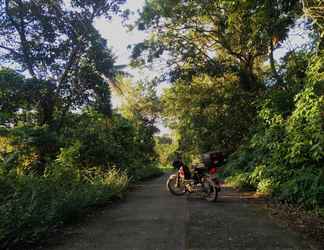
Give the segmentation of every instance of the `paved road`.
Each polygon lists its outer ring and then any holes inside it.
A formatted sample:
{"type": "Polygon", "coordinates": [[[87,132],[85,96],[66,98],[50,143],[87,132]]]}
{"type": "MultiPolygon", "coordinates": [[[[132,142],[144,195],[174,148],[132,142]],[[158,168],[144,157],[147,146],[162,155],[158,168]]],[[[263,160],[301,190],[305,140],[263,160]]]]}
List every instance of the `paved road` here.
{"type": "Polygon", "coordinates": [[[162,177],[146,183],[129,194],[126,201],[106,209],[81,226],[74,228],[62,241],[48,249],[57,250],[81,250],[85,249],[114,250],[182,250],[243,249],[304,249],[317,249],[306,242],[297,234],[292,232],[272,221],[264,209],[247,201],[249,197],[226,189],[220,193],[219,200],[215,203],[209,203],[196,197],[175,197],[168,193],[165,188],[166,175],[162,177]]]}

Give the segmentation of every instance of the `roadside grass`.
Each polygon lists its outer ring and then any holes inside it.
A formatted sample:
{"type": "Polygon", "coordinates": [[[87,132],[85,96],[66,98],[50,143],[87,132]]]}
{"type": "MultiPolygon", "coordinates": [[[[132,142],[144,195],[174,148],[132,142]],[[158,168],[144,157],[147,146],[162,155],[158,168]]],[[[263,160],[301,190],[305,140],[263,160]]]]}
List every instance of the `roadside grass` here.
{"type": "Polygon", "coordinates": [[[149,165],[142,168],[136,168],[129,172],[129,174],[131,182],[135,182],[142,181],[152,178],[158,177],[162,175],[163,173],[159,167],[159,165],[153,164],[151,165],[149,165]]]}
{"type": "Polygon", "coordinates": [[[129,175],[130,175],[131,182],[134,182],[147,180],[153,178],[158,177],[164,174],[165,173],[169,173],[173,171],[175,169],[170,165],[163,165],[159,163],[157,164],[155,164],[147,166],[143,168],[133,170],[129,175]]]}
{"type": "Polygon", "coordinates": [[[163,165],[161,164],[158,166],[161,172],[162,171],[164,173],[169,173],[175,171],[174,167],[171,165],[163,165]]]}
{"type": "Polygon", "coordinates": [[[33,245],[38,245],[64,224],[71,224],[79,221],[81,217],[95,208],[107,205],[113,200],[123,198],[129,186],[129,182],[135,182],[144,180],[162,175],[165,168],[153,165],[148,167],[142,168],[136,172],[132,176],[121,170],[113,169],[107,172],[102,172],[96,169],[81,172],[76,170],[66,169],[59,167],[41,177],[12,175],[0,176],[0,249],[25,249],[33,245]]]}
{"type": "Polygon", "coordinates": [[[225,178],[224,176],[226,185],[228,185],[232,187],[241,191],[256,191],[257,189],[257,187],[251,183],[248,173],[245,173],[241,172],[243,173],[238,173],[234,175],[226,177],[225,178]]]}

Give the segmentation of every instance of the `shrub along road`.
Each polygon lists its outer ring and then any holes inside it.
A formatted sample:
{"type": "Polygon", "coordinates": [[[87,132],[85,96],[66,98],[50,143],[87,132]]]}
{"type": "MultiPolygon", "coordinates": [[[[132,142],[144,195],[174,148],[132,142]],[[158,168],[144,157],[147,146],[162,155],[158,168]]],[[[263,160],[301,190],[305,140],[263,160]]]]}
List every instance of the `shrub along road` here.
{"type": "Polygon", "coordinates": [[[251,201],[252,197],[241,193],[234,192],[228,189],[221,192],[218,201],[214,203],[209,203],[194,196],[188,197],[174,197],[165,188],[166,175],[138,187],[129,194],[125,202],[113,205],[90,219],[83,224],[65,232],[63,239],[57,240],[47,249],[60,250],[76,249],[135,250],[159,250],[166,249],[170,250],[195,249],[272,249],[321,249],[302,239],[301,235],[288,229],[271,219],[261,205],[251,201]]]}

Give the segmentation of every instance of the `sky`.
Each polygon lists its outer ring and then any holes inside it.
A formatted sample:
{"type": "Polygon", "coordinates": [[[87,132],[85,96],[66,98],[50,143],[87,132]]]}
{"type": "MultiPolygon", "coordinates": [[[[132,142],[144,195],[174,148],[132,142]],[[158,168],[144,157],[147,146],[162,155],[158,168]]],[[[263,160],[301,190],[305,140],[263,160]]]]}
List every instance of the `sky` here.
{"type": "MultiPolygon", "coordinates": [[[[122,18],[114,16],[111,21],[107,21],[106,19],[102,18],[95,20],[95,26],[99,31],[102,36],[108,41],[108,45],[112,50],[116,58],[116,65],[127,65],[130,63],[130,59],[131,51],[127,46],[132,45],[145,41],[143,40],[149,36],[146,32],[137,30],[136,28],[130,31],[123,25],[122,18]]],[[[132,69],[128,66],[127,71],[131,74],[133,81],[144,80],[149,80],[160,74],[158,69],[153,70],[143,69],[132,69]]],[[[127,21],[127,24],[134,24],[139,16],[137,12],[143,8],[145,0],[128,0],[126,4],[121,7],[124,9],[129,9],[132,13],[127,21]]],[[[160,134],[169,134],[170,130],[163,125],[162,121],[159,121],[157,125],[160,130],[160,134]]],[[[120,98],[112,93],[112,103],[114,108],[117,108],[121,102],[120,98]]],[[[158,93],[161,93],[162,89],[166,87],[166,84],[163,84],[158,87],[158,93]]]]}
{"type": "MultiPolygon", "coordinates": [[[[116,57],[116,65],[128,65],[130,62],[131,49],[128,48],[129,45],[133,45],[144,41],[149,35],[144,31],[140,31],[135,28],[131,32],[123,23],[122,18],[117,16],[113,16],[111,21],[107,21],[105,18],[95,19],[95,26],[99,31],[103,37],[107,39],[109,48],[112,48],[113,52],[116,57]]],[[[134,25],[139,16],[138,12],[144,7],[145,0],[128,0],[122,7],[123,10],[128,9],[131,11],[127,24],[134,25]]],[[[150,79],[159,73],[155,71],[154,72],[143,69],[133,69],[128,66],[127,71],[131,74],[133,79],[138,80],[150,79]]]]}
{"type": "MultiPolygon", "coordinates": [[[[137,30],[136,28],[131,31],[130,32],[123,22],[122,18],[114,15],[111,21],[109,21],[104,18],[99,18],[95,20],[95,26],[99,31],[102,36],[108,41],[108,45],[112,50],[116,58],[116,65],[128,65],[130,62],[131,49],[128,48],[129,45],[133,45],[145,41],[143,40],[149,36],[146,32],[137,30]]],[[[126,4],[122,5],[122,9],[128,9],[132,12],[127,21],[127,24],[134,24],[139,16],[138,12],[144,6],[145,0],[128,0],[126,4]]],[[[133,81],[151,79],[159,73],[155,71],[150,71],[146,69],[133,69],[127,66],[126,71],[130,73],[133,81]]],[[[120,105],[120,101],[119,97],[113,94],[112,103],[114,107],[118,107],[120,105]]],[[[162,88],[159,88],[160,93],[162,88]]]]}
{"type": "MultiPolygon", "coordinates": [[[[130,52],[127,48],[129,44],[135,44],[140,42],[144,40],[147,35],[143,31],[139,31],[136,29],[130,32],[123,26],[122,22],[122,18],[114,16],[111,21],[107,21],[106,19],[102,18],[95,20],[95,26],[100,32],[103,37],[107,39],[109,47],[112,47],[114,52],[117,57],[117,64],[128,64],[130,52]]],[[[126,4],[121,7],[124,9],[129,9],[133,14],[129,18],[128,23],[133,24],[138,17],[137,13],[144,5],[145,0],[128,0],[126,4]]]]}

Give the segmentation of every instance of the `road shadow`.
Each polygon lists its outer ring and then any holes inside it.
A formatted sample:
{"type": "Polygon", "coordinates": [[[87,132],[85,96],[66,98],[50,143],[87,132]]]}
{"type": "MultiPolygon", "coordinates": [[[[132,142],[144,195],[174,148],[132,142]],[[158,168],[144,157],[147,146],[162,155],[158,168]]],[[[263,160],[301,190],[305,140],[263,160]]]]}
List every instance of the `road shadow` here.
{"type": "Polygon", "coordinates": [[[267,202],[267,198],[256,192],[252,191],[244,191],[244,192],[233,189],[235,188],[230,187],[226,186],[228,187],[222,187],[221,191],[218,193],[218,197],[216,201],[214,202],[209,202],[204,199],[201,194],[194,194],[196,193],[187,194],[187,200],[191,202],[205,202],[213,204],[222,203],[249,203],[260,204],[264,204],[267,202]]]}

